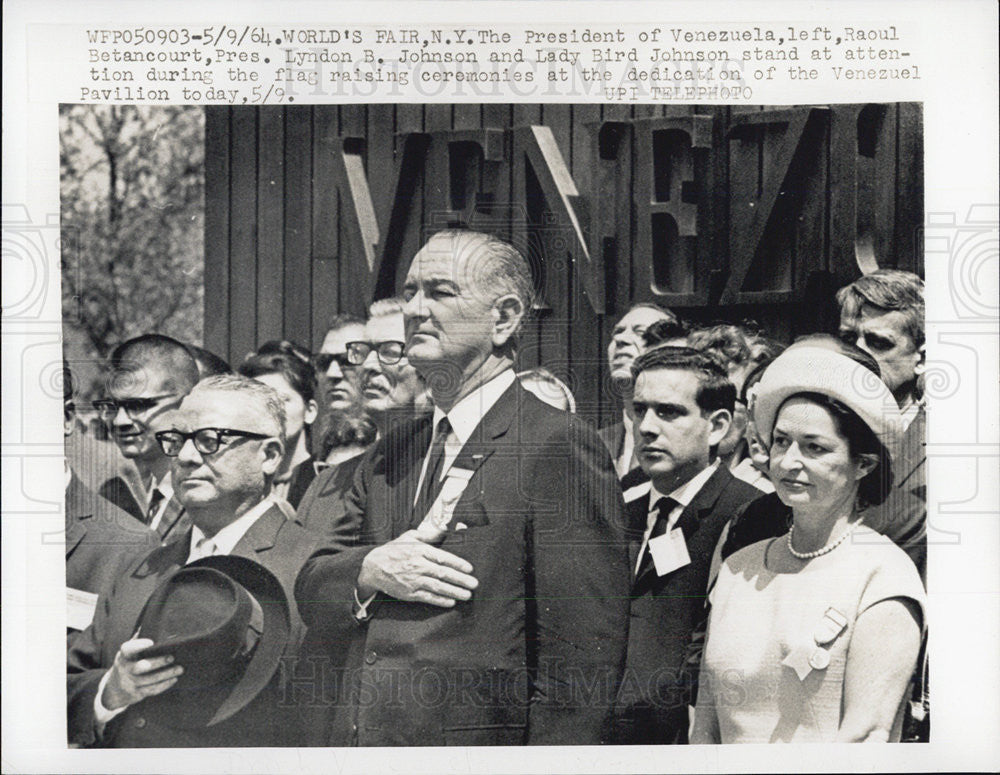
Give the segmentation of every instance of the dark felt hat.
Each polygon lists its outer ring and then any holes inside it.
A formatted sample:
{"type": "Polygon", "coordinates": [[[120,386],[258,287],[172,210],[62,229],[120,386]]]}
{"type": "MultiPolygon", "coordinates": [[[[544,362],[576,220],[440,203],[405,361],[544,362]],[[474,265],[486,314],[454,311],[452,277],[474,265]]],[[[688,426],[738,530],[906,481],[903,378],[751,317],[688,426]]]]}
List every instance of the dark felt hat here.
{"type": "Polygon", "coordinates": [[[263,691],[275,675],[290,637],[290,603],[279,581],[265,567],[244,557],[219,555],[205,558],[180,568],[164,579],[151,595],[140,616],[138,637],[151,639],[154,644],[142,652],[143,658],[170,654],[185,670],[173,687],[141,702],[144,711],[165,725],[177,728],[210,727],[234,715],[263,691]]]}

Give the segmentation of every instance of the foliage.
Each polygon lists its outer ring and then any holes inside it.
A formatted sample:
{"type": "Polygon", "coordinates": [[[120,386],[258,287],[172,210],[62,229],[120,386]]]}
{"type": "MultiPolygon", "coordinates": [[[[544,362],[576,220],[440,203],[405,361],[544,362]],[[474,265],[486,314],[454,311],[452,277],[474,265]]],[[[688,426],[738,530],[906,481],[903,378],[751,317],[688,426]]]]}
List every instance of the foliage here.
{"type": "Polygon", "coordinates": [[[60,112],[61,234],[63,317],[67,335],[83,339],[90,356],[103,360],[118,342],[142,333],[158,331],[195,344],[201,342],[203,325],[204,225],[204,112],[199,108],[180,106],[155,107],[63,105],[60,112]]]}

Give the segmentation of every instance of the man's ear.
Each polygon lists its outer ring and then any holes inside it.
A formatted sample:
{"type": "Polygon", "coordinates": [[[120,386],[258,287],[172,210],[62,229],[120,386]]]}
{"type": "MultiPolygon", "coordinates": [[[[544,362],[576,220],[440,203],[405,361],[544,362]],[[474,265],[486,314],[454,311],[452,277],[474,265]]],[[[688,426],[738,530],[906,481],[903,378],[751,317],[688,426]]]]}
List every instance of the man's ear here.
{"type": "Polygon", "coordinates": [[[919,358],[914,367],[914,372],[917,377],[923,374],[926,368],[926,345],[922,344],[917,349],[917,351],[919,358]]]}
{"type": "Polygon", "coordinates": [[[726,436],[732,423],[732,413],[725,409],[720,408],[711,412],[707,418],[710,424],[709,441],[709,447],[716,447],[726,436]]]}
{"type": "Polygon", "coordinates": [[[492,343],[496,347],[501,347],[511,339],[517,331],[526,311],[521,301],[515,294],[511,293],[502,296],[495,301],[491,312],[493,319],[492,343]]]}
{"type": "Polygon", "coordinates": [[[72,401],[64,401],[64,436],[70,436],[74,430],[75,422],[75,407],[72,401]]]}
{"type": "Polygon", "coordinates": [[[284,453],[284,444],[276,437],[269,437],[263,441],[261,446],[262,462],[262,470],[265,475],[269,476],[273,476],[277,471],[280,466],[284,453]]]}
{"type": "Polygon", "coordinates": [[[318,408],[318,404],[315,399],[311,399],[305,404],[304,421],[305,425],[310,425],[316,421],[319,412],[318,408]]]}

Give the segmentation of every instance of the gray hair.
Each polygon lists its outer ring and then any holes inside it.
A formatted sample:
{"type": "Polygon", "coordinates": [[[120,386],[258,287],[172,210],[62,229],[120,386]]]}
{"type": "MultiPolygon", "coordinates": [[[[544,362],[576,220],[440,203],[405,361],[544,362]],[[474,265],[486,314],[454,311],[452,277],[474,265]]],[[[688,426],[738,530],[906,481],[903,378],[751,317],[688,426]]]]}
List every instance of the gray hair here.
{"type": "Polygon", "coordinates": [[[278,430],[277,436],[284,446],[286,442],[286,414],[282,400],[276,391],[266,384],[250,378],[239,375],[226,374],[209,377],[197,383],[189,395],[210,391],[217,392],[231,392],[241,394],[241,400],[256,403],[261,415],[271,422],[278,430]]]}

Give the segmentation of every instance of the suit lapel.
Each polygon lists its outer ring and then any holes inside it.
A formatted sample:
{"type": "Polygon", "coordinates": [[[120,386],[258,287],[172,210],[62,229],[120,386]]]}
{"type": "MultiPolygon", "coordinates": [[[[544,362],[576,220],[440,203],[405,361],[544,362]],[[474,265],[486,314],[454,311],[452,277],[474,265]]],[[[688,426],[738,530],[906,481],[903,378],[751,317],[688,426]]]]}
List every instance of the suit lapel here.
{"type": "Polygon", "coordinates": [[[413,503],[421,469],[433,435],[433,417],[429,415],[420,419],[409,433],[404,426],[388,436],[384,450],[382,464],[385,468],[387,489],[386,496],[386,503],[391,515],[392,537],[396,537],[409,529],[413,516],[413,503]]]}
{"type": "MultiPolygon", "coordinates": [[[[518,414],[518,406],[524,392],[515,381],[486,412],[450,466],[449,470],[456,468],[470,471],[468,482],[459,503],[474,491],[472,481],[480,468],[495,452],[497,440],[506,435],[518,414]]],[[[436,483],[428,502],[434,504],[444,480],[436,483]]],[[[423,519],[425,515],[413,512],[409,526],[417,526],[423,519]]]]}
{"type": "MultiPolygon", "coordinates": [[[[634,574],[646,526],[649,509],[649,491],[647,493],[626,504],[629,539],[628,544],[630,573],[634,574]]],[[[639,583],[637,578],[635,584],[639,583]]]]}
{"type": "Polygon", "coordinates": [[[86,509],[86,491],[75,474],[71,474],[71,479],[66,491],[65,516],[65,554],[67,559],[83,539],[86,533],[86,529],[80,520],[90,516],[90,512],[86,509]]]}
{"type": "MultiPolygon", "coordinates": [[[[728,470],[721,465],[695,495],[691,502],[682,512],[673,528],[682,530],[686,543],[690,544],[691,539],[698,529],[702,519],[711,512],[725,487],[732,478],[728,470]]],[[[657,579],[667,579],[671,574],[661,577],[657,576],[652,563],[647,563],[634,583],[634,592],[644,585],[651,583],[657,579]]],[[[648,496],[642,499],[647,514],[649,507],[648,496]]]]}
{"type": "Polygon", "coordinates": [[[163,514],[157,526],[156,531],[164,542],[169,537],[185,526],[181,519],[185,516],[185,509],[174,494],[169,500],[166,506],[163,514]]]}
{"type": "Polygon", "coordinates": [[[263,513],[250,527],[233,548],[232,554],[250,559],[257,560],[259,553],[272,549],[277,541],[277,534],[286,521],[284,514],[278,506],[272,506],[263,513]]]}

